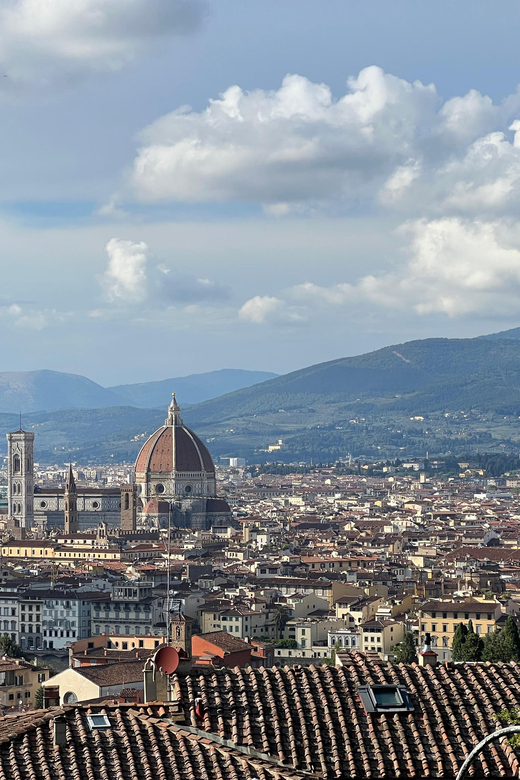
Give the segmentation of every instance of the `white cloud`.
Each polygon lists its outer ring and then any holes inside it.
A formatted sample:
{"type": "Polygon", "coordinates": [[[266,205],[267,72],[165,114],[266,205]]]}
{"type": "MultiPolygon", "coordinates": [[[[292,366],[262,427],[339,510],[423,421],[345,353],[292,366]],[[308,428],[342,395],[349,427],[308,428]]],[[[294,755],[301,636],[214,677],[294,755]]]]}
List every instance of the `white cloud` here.
{"type": "Polygon", "coordinates": [[[245,302],[239,311],[239,317],[243,320],[258,324],[265,322],[269,318],[282,314],[285,307],[285,302],[275,297],[257,295],[245,302]]]}
{"type": "Polygon", "coordinates": [[[109,259],[108,267],[102,279],[108,301],[141,302],[148,296],[147,276],[146,274],[149,252],[148,246],[143,242],[136,243],[129,240],[113,238],[106,245],[106,249],[109,259]]]}
{"type": "Polygon", "coordinates": [[[137,195],[144,200],[226,201],[231,200],[257,201],[279,207],[281,213],[291,203],[357,195],[372,182],[381,182],[399,165],[409,159],[417,127],[433,122],[437,97],[434,88],[417,82],[411,84],[371,66],[349,81],[349,92],[336,102],[326,85],[313,83],[298,75],[287,75],[278,91],[258,90],[248,93],[235,86],[231,87],[199,114],[184,107],[163,117],[142,132],[143,145],[134,164],[132,184],[137,195]]]}
{"type": "Polygon", "coordinates": [[[404,81],[372,65],[348,80],[348,93],[335,100],[329,87],[296,75],[286,76],[278,90],[245,92],[235,84],[198,113],[185,106],[165,115],[144,130],[129,181],[130,194],[143,202],[176,201],[203,202],[248,201],[261,203],[269,216],[283,216],[311,208],[375,204],[417,215],[478,214],[479,208],[496,215],[520,207],[520,144],[510,136],[515,131],[519,140],[520,92],[516,91],[498,106],[475,90],[442,103],[433,85],[404,81]]]}
{"type": "MultiPolygon", "coordinates": [[[[469,222],[453,218],[431,221],[423,220],[412,223],[404,228],[411,234],[410,260],[393,286],[397,299],[412,304],[418,313],[443,312],[451,316],[477,311],[503,312],[508,306],[512,306],[514,311],[520,311],[516,298],[520,288],[520,251],[517,247],[507,245],[502,236],[500,222],[469,222]]],[[[382,277],[375,288],[392,286],[392,277],[382,277]]]]}
{"type": "Polygon", "coordinates": [[[0,4],[0,61],[10,79],[7,86],[19,82],[34,82],[43,83],[49,79],[61,78],[91,70],[117,70],[136,56],[146,43],[159,36],[189,33],[199,25],[204,12],[202,0],[3,0],[0,4]]]}
{"type": "MultiPolygon", "coordinates": [[[[178,272],[163,263],[157,264],[151,262],[151,254],[147,243],[113,238],[105,245],[109,260],[107,269],[100,281],[107,299],[112,302],[131,303],[164,307],[179,304],[183,305],[207,301],[226,301],[232,293],[228,286],[205,278],[197,278],[178,272]]],[[[97,310],[89,316],[99,316],[97,310]]]]}
{"type": "Polygon", "coordinates": [[[297,309],[300,316],[347,307],[355,311],[365,311],[370,304],[377,309],[393,309],[397,311],[412,311],[420,315],[438,313],[453,317],[476,313],[494,316],[520,316],[520,236],[511,231],[506,223],[463,220],[459,218],[445,218],[436,220],[417,220],[406,223],[398,232],[410,241],[404,252],[409,257],[390,272],[365,275],[350,283],[340,283],[328,286],[307,282],[289,288],[279,297],[258,296],[247,302],[246,318],[254,322],[263,322],[273,314],[297,309]]]}

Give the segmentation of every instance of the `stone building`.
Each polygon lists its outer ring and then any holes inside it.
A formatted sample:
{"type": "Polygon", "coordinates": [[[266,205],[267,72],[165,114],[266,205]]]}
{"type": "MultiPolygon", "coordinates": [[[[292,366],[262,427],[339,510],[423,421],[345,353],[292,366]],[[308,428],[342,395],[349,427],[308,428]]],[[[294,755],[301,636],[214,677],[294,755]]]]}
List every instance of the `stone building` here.
{"type": "Polygon", "coordinates": [[[231,514],[229,506],[225,500],[217,497],[215,470],[212,458],[207,448],[197,435],[185,426],[180,415],[180,409],[174,393],[164,425],[154,432],[141,449],[136,461],[135,476],[138,511],[142,518],[146,518],[149,525],[165,525],[171,512],[171,521],[175,526],[207,529],[223,520],[230,520],[231,514]]]}
{"type": "Polygon", "coordinates": [[[7,434],[8,446],[8,510],[12,523],[22,535],[25,529],[37,525],[43,530],[62,529],[71,534],[106,523],[110,529],[120,525],[123,532],[131,533],[136,530],[138,520],[156,528],[165,526],[170,518],[175,526],[205,529],[231,519],[230,507],[225,500],[217,496],[214,462],[206,446],[199,437],[184,425],[180,415],[180,409],[173,394],[165,424],[155,431],[141,449],[135,463],[135,483],[105,488],[76,486],[71,466],[65,487],[44,487],[34,484],[34,433],[21,430],[7,434]]]}

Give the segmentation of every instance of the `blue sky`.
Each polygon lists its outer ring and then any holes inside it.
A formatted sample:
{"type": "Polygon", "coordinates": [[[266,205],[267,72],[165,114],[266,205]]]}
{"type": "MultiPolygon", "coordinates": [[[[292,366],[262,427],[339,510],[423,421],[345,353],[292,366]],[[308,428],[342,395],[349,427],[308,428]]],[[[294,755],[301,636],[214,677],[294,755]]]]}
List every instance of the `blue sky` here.
{"type": "Polygon", "coordinates": [[[520,14],[519,0],[461,0],[428,4],[414,1],[284,0],[199,2],[195,0],[0,0],[0,181],[0,240],[2,248],[2,289],[0,293],[1,370],[51,369],[81,373],[105,384],[149,380],[227,367],[288,371],[306,365],[415,338],[476,335],[518,326],[520,274],[520,107],[517,33],[520,14]]]}

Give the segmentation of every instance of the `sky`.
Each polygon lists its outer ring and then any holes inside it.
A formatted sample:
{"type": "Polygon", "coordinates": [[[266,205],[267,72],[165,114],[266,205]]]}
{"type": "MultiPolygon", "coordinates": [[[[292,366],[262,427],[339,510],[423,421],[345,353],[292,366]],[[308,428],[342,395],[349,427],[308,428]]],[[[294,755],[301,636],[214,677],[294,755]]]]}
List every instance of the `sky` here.
{"type": "Polygon", "coordinates": [[[148,381],[224,368],[287,371],[421,337],[470,337],[520,326],[520,59],[517,41],[519,0],[438,0],[435,4],[406,0],[261,0],[0,0],[0,334],[0,371],[50,369],[82,374],[104,385],[148,381]]]}

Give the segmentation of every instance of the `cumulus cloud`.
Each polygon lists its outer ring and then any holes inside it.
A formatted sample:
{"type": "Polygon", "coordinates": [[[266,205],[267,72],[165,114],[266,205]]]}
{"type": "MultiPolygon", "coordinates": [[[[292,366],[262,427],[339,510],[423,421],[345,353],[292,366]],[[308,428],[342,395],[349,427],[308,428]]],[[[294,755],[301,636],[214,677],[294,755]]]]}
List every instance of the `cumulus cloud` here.
{"type": "MultiPolygon", "coordinates": [[[[178,272],[167,265],[154,262],[147,243],[114,238],[105,245],[108,256],[108,266],[100,281],[108,301],[126,304],[137,303],[164,306],[179,304],[186,305],[208,301],[214,302],[225,301],[230,297],[231,291],[229,287],[218,282],[214,282],[209,279],[193,277],[178,272]]],[[[90,316],[99,316],[96,309],[90,316]]]]}
{"type": "Polygon", "coordinates": [[[238,315],[241,320],[256,324],[262,324],[266,323],[275,324],[291,324],[295,325],[302,322],[306,319],[305,313],[298,309],[298,307],[276,297],[268,296],[261,296],[257,295],[245,302],[239,310],[238,315]]]}
{"type": "Polygon", "coordinates": [[[422,219],[408,222],[399,229],[399,233],[409,242],[404,250],[406,259],[389,272],[362,276],[354,281],[327,286],[306,282],[287,289],[279,297],[257,296],[246,303],[240,312],[241,317],[257,323],[269,322],[273,314],[279,316],[280,312],[297,311],[303,318],[319,311],[328,312],[339,307],[365,310],[371,305],[376,308],[412,311],[420,315],[439,313],[452,317],[462,316],[477,312],[493,316],[520,315],[520,238],[501,221],[477,222],[453,217],[435,220],[422,219]]]}
{"type": "Polygon", "coordinates": [[[137,302],[142,301],[148,296],[147,273],[146,274],[149,252],[148,246],[143,242],[136,243],[129,240],[124,240],[117,238],[113,238],[106,245],[106,250],[109,258],[108,267],[102,279],[108,301],[120,301],[137,302]]]}
{"type": "Polygon", "coordinates": [[[19,82],[44,82],[50,78],[61,78],[91,70],[118,70],[137,55],[143,46],[152,39],[171,34],[183,34],[191,32],[198,27],[204,14],[205,4],[199,0],[2,0],[0,7],[0,60],[10,78],[8,85],[19,82]]]}
{"type": "Polygon", "coordinates": [[[282,216],[310,208],[322,208],[332,203],[378,205],[410,212],[431,211],[431,216],[451,210],[455,214],[469,213],[483,207],[494,213],[520,206],[520,123],[520,92],[515,92],[498,106],[475,90],[442,103],[433,84],[411,83],[371,66],[348,80],[348,91],[336,100],[327,85],[314,83],[299,75],[287,75],[277,91],[245,91],[233,85],[199,113],[185,106],[165,115],[144,130],[130,177],[132,195],[145,202],[180,201],[203,202],[248,201],[261,203],[268,215],[282,216]]]}
{"type": "Polygon", "coordinates": [[[271,205],[344,196],[390,174],[395,166],[409,158],[417,126],[433,120],[437,96],[434,88],[417,82],[411,84],[371,66],[349,81],[349,92],[339,100],[334,100],[329,87],[296,75],[286,76],[279,90],[245,92],[237,86],[231,87],[199,114],[184,107],[161,118],[142,133],[143,145],[135,161],[132,177],[133,190],[144,200],[224,201],[229,200],[257,201],[271,205]]]}

